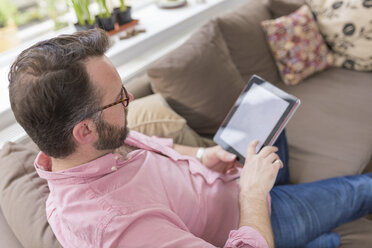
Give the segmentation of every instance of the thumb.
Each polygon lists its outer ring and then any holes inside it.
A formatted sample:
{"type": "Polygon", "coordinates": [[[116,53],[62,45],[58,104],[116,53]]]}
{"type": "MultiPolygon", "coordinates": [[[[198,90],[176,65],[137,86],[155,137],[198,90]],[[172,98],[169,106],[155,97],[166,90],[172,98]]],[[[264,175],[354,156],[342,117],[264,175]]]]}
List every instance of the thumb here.
{"type": "Polygon", "coordinates": [[[217,152],[217,156],[221,161],[226,162],[230,162],[235,160],[236,159],[236,155],[234,154],[221,149],[217,152]]]}

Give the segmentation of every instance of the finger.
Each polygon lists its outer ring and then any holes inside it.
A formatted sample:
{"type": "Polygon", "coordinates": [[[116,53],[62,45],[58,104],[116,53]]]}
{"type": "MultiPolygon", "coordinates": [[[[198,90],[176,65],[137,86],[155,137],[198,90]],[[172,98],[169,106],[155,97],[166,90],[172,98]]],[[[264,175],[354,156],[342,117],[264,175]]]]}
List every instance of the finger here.
{"type": "Polygon", "coordinates": [[[234,161],[234,166],[238,168],[243,168],[243,163],[242,165],[239,161],[235,160],[237,161],[234,161]]]}
{"type": "Polygon", "coordinates": [[[238,173],[238,169],[234,167],[232,168],[228,170],[227,170],[226,174],[231,175],[238,173]]]}
{"type": "Polygon", "coordinates": [[[258,145],[259,141],[260,140],[255,140],[253,141],[248,145],[247,150],[247,157],[252,155],[256,154],[256,146],[258,145]]]}
{"type": "Polygon", "coordinates": [[[263,157],[264,158],[265,158],[272,153],[274,153],[278,151],[278,148],[273,146],[265,146],[259,153],[259,155],[263,157]]]}
{"type": "Polygon", "coordinates": [[[234,164],[234,162],[228,162],[228,164],[224,163],[220,163],[223,164],[224,164],[223,170],[223,174],[224,172],[226,175],[227,171],[228,171],[233,168],[235,167],[234,164]]]}
{"type": "Polygon", "coordinates": [[[275,153],[272,153],[268,155],[264,160],[269,161],[267,162],[272,163],[277,160],[280,160],[279,156],[275,153]]]}
{"type": "Polygon", "coordinates": [[[234,167],[236,167],[235,164],[235,162],[233,161],[229,162],[228,163],[225,167],[225,169],[226,171],[234,167]]]}
{"type": "Polygon", "coordinates": [[[279,159],[276,160],[272,163],[277,166],[279,166],[279,168],[283,168],[283,166],[284,166],[282,161],[279,159]]]}
{"type": "Polygon", "coordinates": [[[273,165],[272,170],[273,168],[273,174],[274,172],[273,176],[274,174],[274,178],[277,178],[280,168],[279,163],[275,162],[273,165]]]}
{"type": "Polygon", "coordinates": [[[221,161],[226,162],[231,162],[235,160],[236,159],[236,155],[226,151],[221,148],[217,151],[217,156],[221,161]]]}

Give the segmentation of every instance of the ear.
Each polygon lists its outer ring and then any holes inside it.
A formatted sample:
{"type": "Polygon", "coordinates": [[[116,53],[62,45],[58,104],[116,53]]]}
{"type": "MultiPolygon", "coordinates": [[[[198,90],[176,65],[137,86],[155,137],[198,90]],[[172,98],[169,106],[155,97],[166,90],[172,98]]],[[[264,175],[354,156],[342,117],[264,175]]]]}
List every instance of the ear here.
{"type": "Polygon", "coordinates": [[[73,131],[73,136],[75,140],[78,144],[87,144],[95,142],[96,138],[96,131],[95,133],[96,127],[93,121],[91,120],[83,120],[74,126],[73,131]]]}

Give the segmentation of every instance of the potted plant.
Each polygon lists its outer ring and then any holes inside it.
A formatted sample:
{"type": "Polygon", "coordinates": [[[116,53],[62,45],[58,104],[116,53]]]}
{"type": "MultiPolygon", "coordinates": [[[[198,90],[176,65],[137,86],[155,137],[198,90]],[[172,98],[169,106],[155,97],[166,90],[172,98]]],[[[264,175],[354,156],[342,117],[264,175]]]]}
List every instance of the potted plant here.
{"type": "Polygon", "coordinates": [[[106,1],[107,0],[97,0],[99,8],[99,12],[98,16],[96,16],[98,26],[104,30],[106,31],[110,31],[114,29],[115,27],[115,17],[110,11],[107,6],[106,1]]]}
{"type": "Polygon", "coordinates": [[[74,24],[76,29],[78,30],[78,31],[91,29],[95,27],[95,20],[93,16],[91,14],[89,8],[89,0],[71,0],[74,10],[78,20],[78,22],[74,24]]]}
{"type": "Polygon", "coordinates": [[[117,23],[121,26],[132,21],[131,14],[131,7],[126,5],[125,2],[125,0],[120,0],[120,7],[115,8],[114,11],[116,18],[117,23]]]}

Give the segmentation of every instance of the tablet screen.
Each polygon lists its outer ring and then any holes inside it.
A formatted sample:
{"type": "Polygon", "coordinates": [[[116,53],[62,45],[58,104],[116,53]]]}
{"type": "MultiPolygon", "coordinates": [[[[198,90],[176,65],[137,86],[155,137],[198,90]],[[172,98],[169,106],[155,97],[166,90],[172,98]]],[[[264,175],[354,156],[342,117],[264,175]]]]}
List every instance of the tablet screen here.
{"type": "Polygon", "coordinates": [[[244,157],[245,157],[248,144],[257,138],[259,142],[256,153],[259,151],[270,134],[273,128],[278,122],[287,108],[289,104],[288,102],[261,86],[255,83],[253,83],[249,90],[244,94],[241,97],[237,103],[239,104],[226,126],[224,126],[221,137],[226,143],[232,147],[244,157]]]}

